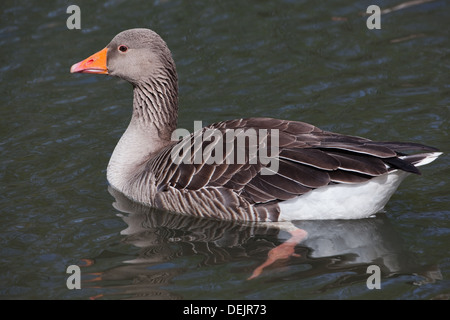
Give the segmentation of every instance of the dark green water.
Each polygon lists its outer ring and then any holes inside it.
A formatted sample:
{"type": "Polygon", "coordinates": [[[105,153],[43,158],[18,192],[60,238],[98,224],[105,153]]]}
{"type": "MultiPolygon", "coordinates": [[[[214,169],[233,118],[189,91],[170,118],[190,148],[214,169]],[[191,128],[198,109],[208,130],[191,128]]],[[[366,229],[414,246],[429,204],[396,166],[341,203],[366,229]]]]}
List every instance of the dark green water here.
{"type": "MultiPolygon", "coordinates": [[[[450,10],[448,1],[435,1],[382,15],[381,30],[367,30],[365,18],[358,15],[374,2],[334,1],[325,3],[309,1],[133,1],[111,0],[104,3],[77,1],[81,9],[81,30],[67,30],[67,1],[5,1],[1,2],[0,42],[1,62],[0,153],[0,299],[124,299],[128,298],[173,299],[448,299],[450,291],[449,183],[450,51],[449,28],[450,10]],[[262,226],[242,226],[230,223],[194,219],[134,206],[109,194],[105,174],[109,157],[130,118],[132,95],[130,84],[107,76],[69,74],[70,66],[104,47],[117,32],[134,27],[147,27],[155,30],[168,42],[178,67],[180,91],[179,127],[192,129],[194,120],[202,120],[204,124],[239,117],[266,116],[310,122],[324,129],[381,140],[420,142],[440,148],[445,154],[422,170],[423,176],[409,176],[378,218],[352,221],[295,222],[309,232],[310,238],[295,249],[302,256],[281,262],[266,269],[260,278],[246,281],[252,270],[264,261],[269,250],[286,239],[285,233],[262,226]],[[66,268],[73,263],[82,266],[82,290],[68,290],[66,268]],[[369,290],[366,285],[367,265],[381,266],[381,290],[369,290]]],[[[378,1],[382,9],[395,6],[402,1],[378,1]]]]}

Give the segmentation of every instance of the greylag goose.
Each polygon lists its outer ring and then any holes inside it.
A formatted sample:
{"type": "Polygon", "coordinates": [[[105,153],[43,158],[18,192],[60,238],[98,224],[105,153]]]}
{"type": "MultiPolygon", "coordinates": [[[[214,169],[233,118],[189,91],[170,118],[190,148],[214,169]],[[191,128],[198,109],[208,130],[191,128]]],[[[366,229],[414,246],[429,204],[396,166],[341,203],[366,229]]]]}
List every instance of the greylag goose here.
{"type": "MultiPolygon", "coordinates": [[[[312,125],[303,122],[265,118],[253,118],[230,120],[212,124],[182,139],[173,139],[177,124],[178,98],[177,72],[171,53],[163,39],[154,31],[147,29],[131,29],[120,33],[102,50],[71,67],[71,73],[107,74],[121,78],[132,84],[134,93],[132,116],[128,127],[115,148],[107,168],[107,179],[111,186],[133,200],[143,204],[185,214],[231,220],[271,222],[310,219],[352,219],[369,217],[382,209],[403,179],[410,174],[420,174],[418,167],[430,163],[441,154],[438,149],[420,144],[399,142],[376,142],[369,139],[324,131],[312,125]],[[274,152],[261,156],[265,148],[274,152]],[[219,137],[233,131],[231,138],[219,137]],[[204,155],[197,161],[196,154],[204,155]],[[244,154],[238,162],[239,152],[244,154]],[[203,137],[198,144],[196,137],[203,137]]],[[[306,236],[299,232],[296,241],[306,236]]]]}

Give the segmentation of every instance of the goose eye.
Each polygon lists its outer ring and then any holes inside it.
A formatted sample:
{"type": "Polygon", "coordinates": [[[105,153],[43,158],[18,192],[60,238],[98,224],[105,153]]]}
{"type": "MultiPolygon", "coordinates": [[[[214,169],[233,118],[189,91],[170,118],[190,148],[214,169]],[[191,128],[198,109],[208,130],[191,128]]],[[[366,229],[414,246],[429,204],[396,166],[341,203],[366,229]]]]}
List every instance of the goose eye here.
{"type": "Polygon", "coordinates": [[[128,49],[128,47],[124,45],[120,45],[118,48],[119,51],[125,53],[128,49]]]}

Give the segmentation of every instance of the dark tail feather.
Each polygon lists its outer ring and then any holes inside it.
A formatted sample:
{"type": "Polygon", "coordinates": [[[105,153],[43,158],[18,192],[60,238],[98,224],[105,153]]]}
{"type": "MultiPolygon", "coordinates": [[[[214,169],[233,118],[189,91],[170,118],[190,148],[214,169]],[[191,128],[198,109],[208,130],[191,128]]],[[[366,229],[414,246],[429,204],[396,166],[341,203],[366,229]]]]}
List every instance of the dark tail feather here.
{"type": "MultiPolygon", "coordinates": [[[[391,158],[383,159],[384,162],[388,164],[391,168],[392,169],[398,169],[416,174],[421,175],[421,173],[419,169],[412,164],[409,160],[409,155],[408,158],[400,159],[402,158],[391,158]]],[[[424,157],[420,158],[423,159],[424,157]]]]}
{"type": "Polygon", "coordinates": [[[400,169],[409,172],[417,174],[421,174],[417,167],[431,162],[435,160],[442,153],[438,152],[434,152],[432,153],[423,153],[411,155],[402,156],[398,158],[393,158],[383,159],[385,163],[391,166],[391,169],[400,169]]]}

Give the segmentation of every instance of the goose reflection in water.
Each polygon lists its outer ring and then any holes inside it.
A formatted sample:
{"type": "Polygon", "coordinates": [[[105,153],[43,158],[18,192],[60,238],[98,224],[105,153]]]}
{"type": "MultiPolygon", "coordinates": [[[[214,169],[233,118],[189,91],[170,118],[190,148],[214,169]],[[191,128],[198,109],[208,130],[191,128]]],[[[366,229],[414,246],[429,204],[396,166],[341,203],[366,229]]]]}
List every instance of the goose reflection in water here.
{"type": "MultiPolygon", "coordinates": [[[[291,236],[289,232],[269,224],[257,224],[220,221],[170,213],[141,205],[131,201],[120,193],[110,189],[110,193],[115,197],[114,208],[122,212],[121,217],[128,226],[120,233],[124,236],[123,242],[139,248],[138,257],[124,259],[122,265],[92,275],[85,285],[111,287],[115,289],[114,295],[127,298],[166,299],[183,299],[180,294],[172,292],[167,289],[177,278],[192,271],[191,259],[187,262],[181,258],[191,256],[199,257],[198,267],[217,265],[233,262],[244,262],[230,272],[243,274],[241,285],[255,281],[270,281],[312,278],[320,275],[342,272],[342,276],[322,287],[319,292],[359,282],[365,283],[369,275],[366,271],[369,265],[376,265],[380,268],[383,279],[403,274],[417,274],[422,276],[422,283],[432,282],[442,277],[436,266],[419,266],[415,261],[413,254],[404,250],[399,234],[382,213],[376,217],[358,220],[341,220],[293,221],[295,227],[307,231],[308,237],[294,247],[295,255],[287,259],[282,259],[268,264],[254,280],[248,280],[249,276],[262,266],[270,250],[289,240],[291,236]]],[[[102,260],[98,256],[95,261],[102,260]]],[[[101,294],[97,298],[105,296],[101,294]]]]}

